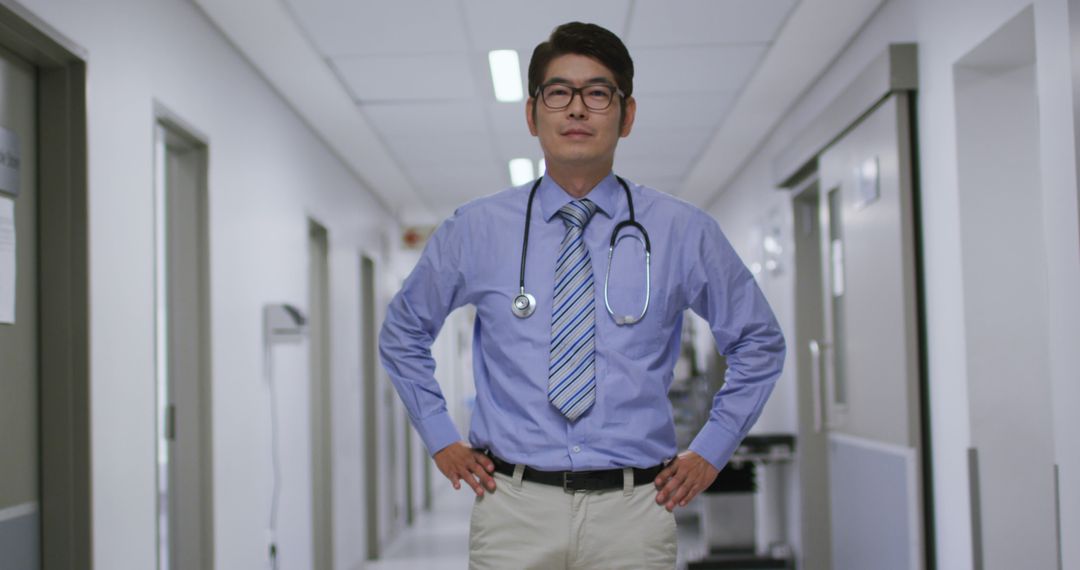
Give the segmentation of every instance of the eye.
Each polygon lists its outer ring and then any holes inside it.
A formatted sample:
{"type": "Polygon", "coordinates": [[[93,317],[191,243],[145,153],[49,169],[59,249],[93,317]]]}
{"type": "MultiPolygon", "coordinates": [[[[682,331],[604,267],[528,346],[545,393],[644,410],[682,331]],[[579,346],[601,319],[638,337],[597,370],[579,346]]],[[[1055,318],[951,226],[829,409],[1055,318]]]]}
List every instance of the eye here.
{"type": "Polygon", "coordinates": [[[570,94],[570,90],[566,86],[558,85],[553,85],[545,88],[545,95],[551,97],[557,97],[566,96],[570,94]]]}
{"type": "Polygon", "coordinates": [[[587,96],[591,98],[601,99],[605,99],[609,97],[611,92],[609,88],[601,86],[597,86],[595,87],[590,87],[587,92],[587,96]]]}

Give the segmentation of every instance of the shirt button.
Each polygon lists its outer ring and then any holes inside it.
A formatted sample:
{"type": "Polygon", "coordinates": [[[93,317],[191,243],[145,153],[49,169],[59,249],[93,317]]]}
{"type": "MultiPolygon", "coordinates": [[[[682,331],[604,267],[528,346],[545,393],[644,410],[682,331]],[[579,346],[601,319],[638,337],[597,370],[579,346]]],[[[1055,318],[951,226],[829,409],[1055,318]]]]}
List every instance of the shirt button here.
{"type": "Polygon", "coordinates": [[[571,450],[575,453],[579,453],[581,450],[582,449],[578,446],[574,446],[571,450]]]}

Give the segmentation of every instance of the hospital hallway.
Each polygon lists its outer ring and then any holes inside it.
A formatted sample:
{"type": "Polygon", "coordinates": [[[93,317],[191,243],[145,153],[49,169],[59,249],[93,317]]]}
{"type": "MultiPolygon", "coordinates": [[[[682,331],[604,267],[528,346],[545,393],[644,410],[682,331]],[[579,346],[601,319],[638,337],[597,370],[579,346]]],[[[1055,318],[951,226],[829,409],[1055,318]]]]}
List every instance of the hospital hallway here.
{"type": "Polygon", "coordinates": [[[575,566],[687,570],[1080,570],[1080,187],[1080,0],[0,0],[0,570],[461,570],[469,567],[471,524],[486,538],[471,545],[509,569],[565,565],[529,562],[551,551],[522,539],[585,542],[575,566]],[[478,453],[487,447],[503,476],[524,476],[518,504],[475,510],[471,489],[454,490],[443,469],[467,469],[478,453]],[[671,464],[693,499],[669,512],[641,497],[671,464]]]}

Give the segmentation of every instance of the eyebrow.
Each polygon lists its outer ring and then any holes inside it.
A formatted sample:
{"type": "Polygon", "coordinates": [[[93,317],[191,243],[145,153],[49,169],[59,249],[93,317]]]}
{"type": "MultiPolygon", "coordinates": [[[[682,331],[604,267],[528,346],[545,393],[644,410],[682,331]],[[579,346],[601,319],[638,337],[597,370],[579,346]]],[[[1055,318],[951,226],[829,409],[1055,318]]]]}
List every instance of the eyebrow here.
{"type": "MultiPolygon", "coordinates": [[[[614,86],[614,83],[606,77],[599,76],[587,80],[583,83],[586,85],[600,84],[614,86]]],[[[543,84],[545,85],[554,84],[564,84],[571,85],[574,83],[567,79],[559,77],[553,77],[543,84]]]]}

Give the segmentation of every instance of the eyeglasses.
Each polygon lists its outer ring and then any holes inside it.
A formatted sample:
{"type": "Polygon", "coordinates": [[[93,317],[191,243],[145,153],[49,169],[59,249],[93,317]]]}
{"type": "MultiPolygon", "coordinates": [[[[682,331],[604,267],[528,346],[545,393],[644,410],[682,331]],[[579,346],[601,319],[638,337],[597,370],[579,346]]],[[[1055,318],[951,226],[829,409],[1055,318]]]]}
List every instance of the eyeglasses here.
{"type": "Polygon", "coordinates": [[[562,83],[550,83],[540,87],[539,92],[540,97],[545,106],[551,110],[561,110],[569,107],[575,95],[580,94],[582,101],[587,108],[594,111],[602,111],[610,107],[616,95],[624,96],[623,92],[612,85],[600,83],[593,84],[578,88],[562,83]]]}

